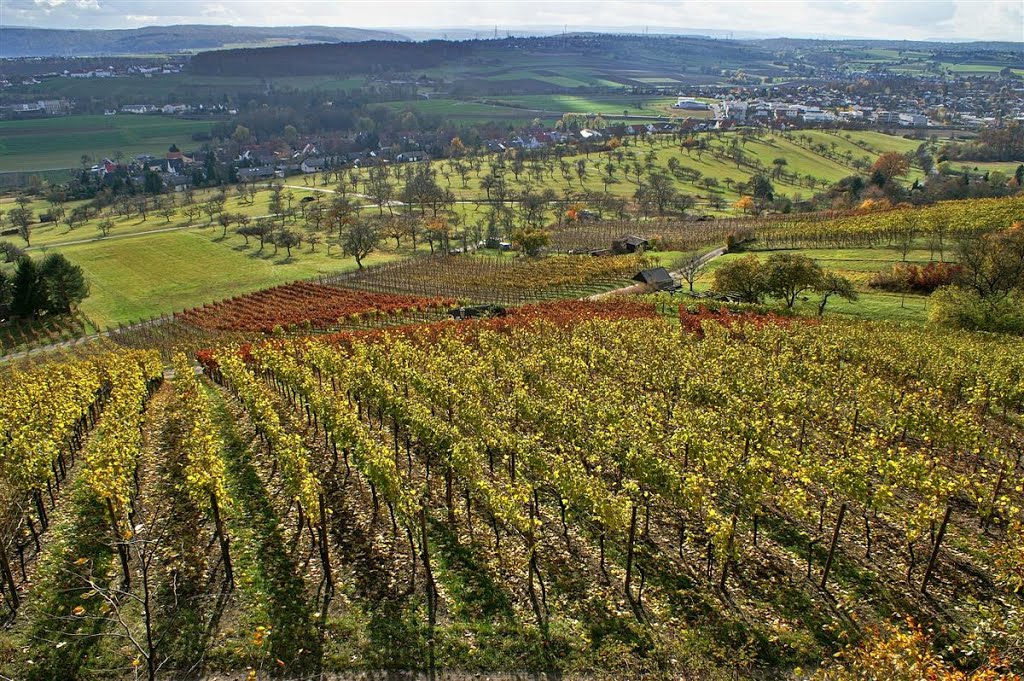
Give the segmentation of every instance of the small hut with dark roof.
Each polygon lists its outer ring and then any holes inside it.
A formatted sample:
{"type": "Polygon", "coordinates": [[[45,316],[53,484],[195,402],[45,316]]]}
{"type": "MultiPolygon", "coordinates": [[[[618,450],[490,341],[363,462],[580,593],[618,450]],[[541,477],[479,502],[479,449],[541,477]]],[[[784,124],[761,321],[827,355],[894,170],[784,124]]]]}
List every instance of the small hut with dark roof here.
{"type": "Polygon", "coordinates": [[[633,277],[633,280],[649,286],[658,291],[674,291],[678,289],[679,285],[665,267],[658,267],[649,269],[643,270],[633,277]]]}
{"type": "Polygon", "coordinates": [[[612,251],[618,254],[633,253],[647,249],[649,245],[648,240],[642,237],[634,235],[625,235],[612,241],[612,251]]]}

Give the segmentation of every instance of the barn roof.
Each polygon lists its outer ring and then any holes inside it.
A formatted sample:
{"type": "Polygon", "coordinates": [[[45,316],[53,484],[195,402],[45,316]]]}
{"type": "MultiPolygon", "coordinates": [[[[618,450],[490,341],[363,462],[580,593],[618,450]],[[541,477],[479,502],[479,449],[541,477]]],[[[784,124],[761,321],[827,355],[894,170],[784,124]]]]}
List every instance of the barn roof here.
{"type": "Polygon", "coordinates": [[[665,267],[658,267],[640,271],[632,280],[654,286],[659,290],[668,290],[673,289],[678,285],[665,267]]]}
{"type": "Polygon", "coordinates": [[[647,245],[648,240],[642,237],[635,235],[624,235],[615,240],[616,243],[622,243],[634,246],[647,245]]]}

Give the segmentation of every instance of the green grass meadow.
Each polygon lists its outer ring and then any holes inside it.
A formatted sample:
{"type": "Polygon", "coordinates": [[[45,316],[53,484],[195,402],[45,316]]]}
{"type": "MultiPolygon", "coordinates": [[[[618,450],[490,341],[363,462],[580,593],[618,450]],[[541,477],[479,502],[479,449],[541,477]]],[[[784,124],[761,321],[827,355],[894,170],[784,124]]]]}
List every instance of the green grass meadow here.
{"type": "MultiPolygon", "coordinates": [[[[924,323],[928,318],[928,296],[912,294],[902,295],[870,288],[867,283],[875,273],[888,269],[903,260],[902,252],[894,248],[866,248],[862,249],[812,249],[790,250],[785,252],[805,255],[815,260],[823,269],[845,276],[853,281],[859,296],[857,301],[850,302],[836,298],[831,298],[826,307],[826,314],[835,314],[873,320],[924,323]]],[[[723,265],[751,254],[762,259],[768,258],[773,251],[754,251],[747,253],[730,253],[715,259],[708,266],[707,271],[694,287],[699,291],[705,291],[711,288],[714,271],[723,265]]],[[[815,315],[817,310],[818,296],[811,291],[804,295],[807,301],[799,300],[794,307],[802,314],[815,315]]],[[[916,248],[907,253],[906,262],[923,266],[931,261],[933,254],[923,248],[916,248]]]]}
{"type": "MultiPolygon", "coordinates": [[[[225,241],[219,240],[220,229],[172,232],[119,240],[109,240],[57,249],[85,270],[91,292],[80,308],[97,328],[172,312],[271,286],[320,275],[357,269],[355,260],[343,257],[336,247],[329,257],[323,244],[311,253],[308,244],[293,250],[290,259],[283,248],[274,256],[274,247],[268,244],[261,254],[258,242],[253,239],[247,248],[240,237],[232,235],[225,241]]],[[[370,265],[401,257],[393,251],[385,250],[372,255],[363,264],[370,265]]]]}
{"type": "Polygon", "coordinates": [[[0,170],[7,172],[71,168],[79,167],[82,155],[86,154],[97,160],[120,151],[128,157],[144,153],[162,155],[173,143],[184,149],[193,149],[199,145],[191,139],[194,133],[209,133],[212,124],[209,119],[193,120],[157,115],[135,115],[119,113],[113,116],[70,116],[18,121],[0,121],[0,170]]]}

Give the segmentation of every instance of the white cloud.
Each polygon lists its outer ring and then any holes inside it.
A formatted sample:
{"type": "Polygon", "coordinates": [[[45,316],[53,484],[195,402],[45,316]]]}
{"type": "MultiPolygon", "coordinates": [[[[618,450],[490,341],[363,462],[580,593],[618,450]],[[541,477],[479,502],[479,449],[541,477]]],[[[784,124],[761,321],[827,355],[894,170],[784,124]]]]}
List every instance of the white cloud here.
{"type": "Polygon", "coordinates": [[[1023,1],[1019,0],[716,0],[503,0],[219,0],[1,0],[0,24],[56,27],[119,28],[152,24],[191,23],[230,23],[238,25],[321,25],[387,28],[448,27],[498,27],[502,29],[542,25],[581,28],[648,27],[653,33],[660,28],[755,31],[777,35],[824,37],[838,36],[889,39],[978,39],[1024,41],[1023,1]]]}

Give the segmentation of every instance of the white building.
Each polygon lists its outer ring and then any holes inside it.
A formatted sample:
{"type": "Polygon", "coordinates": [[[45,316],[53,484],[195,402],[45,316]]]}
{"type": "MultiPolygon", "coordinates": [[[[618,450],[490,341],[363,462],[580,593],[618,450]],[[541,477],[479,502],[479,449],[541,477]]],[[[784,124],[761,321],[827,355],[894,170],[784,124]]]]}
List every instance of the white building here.
{"type": "Polygon", "coordinates": [[[902,125],[912,127],[926,127],[929,123],[927,116],[914,113],[899,113],[899,123],[902,125]]]}
{"type": "Polygon", "coordinates": [[[709,108],[707,104],[690,97],[678,97],[676,104],[673,105],[673,108],[692,110],[706,110],[709,108]]]}
{"type": "Polygon", "coordinates": [[[834,115],[830,112],[823,111],[819,108],[815,107],[806,107],[801,116],[804,122],[811,123],[817,123],[826,122],[834,120],[834,115]]]}

